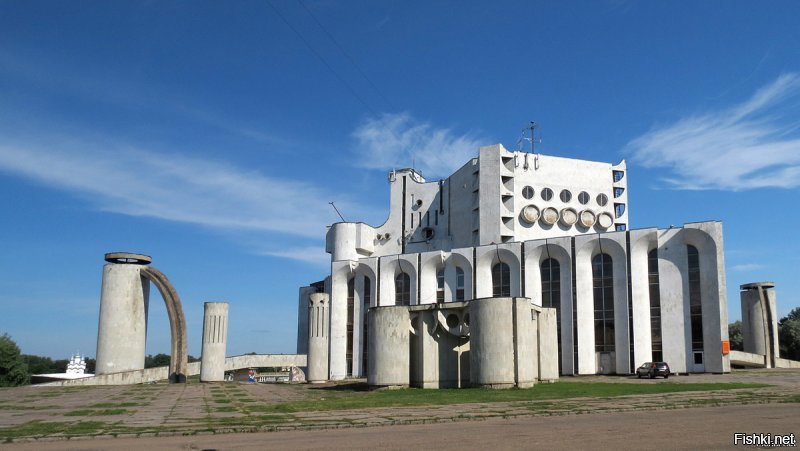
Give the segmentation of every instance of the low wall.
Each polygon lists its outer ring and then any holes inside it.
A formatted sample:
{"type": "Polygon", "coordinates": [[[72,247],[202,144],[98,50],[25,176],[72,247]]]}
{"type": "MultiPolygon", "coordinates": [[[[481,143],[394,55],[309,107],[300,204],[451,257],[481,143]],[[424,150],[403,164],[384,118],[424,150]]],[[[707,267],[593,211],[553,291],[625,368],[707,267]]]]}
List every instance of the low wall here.
{"type": "Polygon", "coordinates": [[[763,368],[766,367],[766,361],[764,355],[732,350],[730,353],[730,358],[731,364],[753,367],[759,367],[763,368]]]}
{"type": "Polygon", "coordinates": [[[789,359],[777,358],[776,361],[776,368],[800,368],[800,361],[790,360],[789,359]]]}
{"type": "MultiPolygon", "coordinates": [[[[86,378],[38,384],[42,386],[128,385],[149,383],[168,379],[169,366],[151,368],[117,373],[112,373],[86,378]]],[[[225,360],[225,372],[243,368],[276,367],[306,367],[307,356],[303,354],[257,354],[228,357],[225,360]]],[[[186,376],[192,376],[199,375],[202,362],[189,363],[186,376]]]]}

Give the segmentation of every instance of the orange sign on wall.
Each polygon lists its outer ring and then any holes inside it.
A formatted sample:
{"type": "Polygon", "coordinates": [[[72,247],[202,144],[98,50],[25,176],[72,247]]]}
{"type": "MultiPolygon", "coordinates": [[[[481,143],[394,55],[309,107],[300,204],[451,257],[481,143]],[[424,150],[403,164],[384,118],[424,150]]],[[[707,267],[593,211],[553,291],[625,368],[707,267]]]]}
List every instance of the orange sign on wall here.
{"type": "Polygon", "coordinates": [[[722,355],[728,355],[730,352],[730,342],[729,340],[725,340],[723,341],[722,342],[722,355]]]}

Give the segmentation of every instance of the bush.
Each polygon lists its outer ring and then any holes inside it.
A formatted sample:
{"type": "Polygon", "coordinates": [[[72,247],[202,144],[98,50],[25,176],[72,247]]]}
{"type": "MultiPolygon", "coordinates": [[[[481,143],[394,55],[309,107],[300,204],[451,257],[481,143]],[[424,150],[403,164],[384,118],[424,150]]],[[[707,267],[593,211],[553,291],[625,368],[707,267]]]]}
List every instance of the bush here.
{"type": "Polygon", "coordinates": [[[23,359],[19,348],[9,335],[4,333],[0,338],[0,387],[11,387],[29,384],[30,377],[26,363],[23,359]]]}

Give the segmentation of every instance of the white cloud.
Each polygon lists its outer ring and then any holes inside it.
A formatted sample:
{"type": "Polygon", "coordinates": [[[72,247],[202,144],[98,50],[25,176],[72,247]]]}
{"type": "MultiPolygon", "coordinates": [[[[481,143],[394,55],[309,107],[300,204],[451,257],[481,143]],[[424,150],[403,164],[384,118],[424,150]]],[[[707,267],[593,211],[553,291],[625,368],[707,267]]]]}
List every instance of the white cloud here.
{"type": "Polygon", "coordinates": [[[445,177],[477,155],[479,147],[488,143],[471,134],[458,135],[446,128],[436,128],[429,123],[417,121],[407,113],[384,114],[377,118],[368,118],[352,133],[358,142],[356,150],[357,166],[372,169],[390,169],[411,167],[412,163],[428,178],[445,177]]]}
{"type": "MultiPolygon", "coordinates": [[[[93,207],[101,210],[133,216],[144,216],[199,225],[226,230],[246,230],[320,239],[335,216],[327,202],[334,194],[310,183],[272,177],[251,169],[242,169],[223,162],[155,152],[126,145],[116,145],[105,142],[73,141],[60,136],[45,142],[29,140],[22,142],[0,141],[0,170],[28,178],[40,183],[80,195],[93,207]]],[[[337,199],[340,205],[348,208],[348,201],[337,199]]]]}
{"type": "Polygon", "coordinates": [[[791,188],[800,186],[800,91],[800,74],[792,73],[783,75],[754,93],[750,99],[734,107],[683,118],[674,123],[658,127],[631,141],[626,149],[634,161],[646,167],[667,168],[672,173],[663,179],[668,184],[679,189],[717,189],[734,191],[768,187],[791,188]]]}
{"type": "Polygon", "coordinates": [[[731,271],[740,272],[748,272],[763,269],[765,268],[765,265],[753,263],[749,263],[747,264],[740,264],[731,266],[730,269],[731,271]]]}
{"type": "Polygon", "coordinates": [[[265,250],[258,253],[265,255],[291,259],[319,266],[329,266],[331,261],[330,257],[325,251],[324,247],[308,246],[303,247],[296,247],[282,248],[278,250],[265,250]]]}

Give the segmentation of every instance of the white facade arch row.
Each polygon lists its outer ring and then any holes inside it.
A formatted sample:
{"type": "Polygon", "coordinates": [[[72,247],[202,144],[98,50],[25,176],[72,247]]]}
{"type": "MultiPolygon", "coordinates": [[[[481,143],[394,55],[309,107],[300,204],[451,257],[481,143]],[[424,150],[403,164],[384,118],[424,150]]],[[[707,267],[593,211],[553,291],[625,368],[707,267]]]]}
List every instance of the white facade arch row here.
{"type": "Polygon", "coordinates": [[[552,258],[559,263],[561,338],[561,374],[574,374],[573,310],[572,271],[572,260],[571,237],[529,241],[524,243],[525,267],[525,296],[531,299],[535,305],[542,307],[542,289],[541,266],[547,259],[552,258]]]}
{"type": "Polygon", "coordinates": [[[363,332],[367,320],[366,313],[368,307],[374,306],[377,300],[377,278],[376,274],[377,266],[377,258],[368,258],[366,259],[360,259],[353,271],[354,281],[354,303],[352,353],[353,364],[352,365],[352,375],[355,377],[365,377],[366,375],[363,370],[362,360],[364,348],[363,332]],[[369,280],[369,293],[367,293],[365,280],[369,280]],[[367,297],[371,301],[368,306],[363,302],[367,297]]]}
{"type": "MultiPolygon", "coordinates": [[[[694,246],[698,251],[699,256],[703,338],[703,358],[704,372],[730,372],[730,359],[728,355],[722,355],[721,349],[723,340],[728,340],[727,327],[721,327],[728,324],[726,285],[724,266],[724,257],[722,237],[722,224],[718,222],[703,222],[705,223],[685,224],[683,234],[686,245],[694,246]]],[[[690,315],[688,295],[685,299],[685,311],[690,315]]],[[[691,348],[691,338],[687,341],[691,348]]],[[[686,324],[691,325],[690,317],[686,324]]],[[[687,327],[691,336],[691,327],[687,327]]],[[[695,363],[692,359],[688,364],[695,363]]],[[[691,372],[693,366],[689,366],[691,372]]]]}
{"type": "Polygon", "coordinates": [[[492,270],[495,265],[502,263],[508,265],[510,272],[510,297],[521,297],[521,255],[522,243],[509,243],[505,244],[476,247],[475,254],[475,298],[481,298],[493,297],[492,270]]]}
{"type": "Polygon", "coordinates": [[[614,366],[613,372],[620,374],[630,374],[630,355],[628,317],[626,232],[614,232],[601,235],[587,235],[575,237],[576,304],[577,308],[578,350],[578,374],[600,374],[599,353],[595,353],[595,333],[592,258],[602,253],[607,254],[612,260],[614,304],[614,319],[615,341],[613,362],[614,366]]]}
{"type": "Polygon", "coordinates": [[[419,254],[404,254],[382,257],[380,259],[379,284],[380,290],[378,302],[378,306],[390,306],[395,305],[396,298],[395,285],[395,278],[402,273],[408,274],[410,283],[410,305],[416,305],[418,302],[418,258],[419,254]]]}
{"type": "Polygon", "coordinates": [[[651,321],[651,308],[649,270],[649,253],[658,247],[658,238],[657,229],[653,228],[645,229],[633,230],[629,232],[630,252],[630,264],[631,304],[633,320],[633,328],[632,332],[634,344],[634,364],[638,365],[653,360],[653,347],[651,321]]]}

